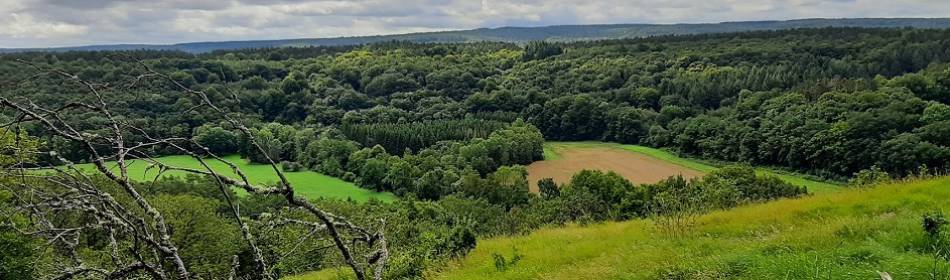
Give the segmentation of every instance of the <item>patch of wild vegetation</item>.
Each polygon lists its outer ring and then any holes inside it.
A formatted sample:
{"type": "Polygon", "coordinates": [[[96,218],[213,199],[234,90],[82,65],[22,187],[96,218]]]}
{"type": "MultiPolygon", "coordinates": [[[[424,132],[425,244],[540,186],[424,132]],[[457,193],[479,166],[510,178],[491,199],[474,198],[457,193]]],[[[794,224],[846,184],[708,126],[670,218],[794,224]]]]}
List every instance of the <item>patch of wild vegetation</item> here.
{"type": "MultiPolygon", "coordinates": [[[[695,181],[673,178],[654,184],[636,186],[617,174],[589,171],[580,172],[567,184],[555,188],[548,179],[540,183],[542,192],[540,196],[528,192],[526,175],[522,167],[503,167],[483,178],[474,170],[464,172],[443,198],[436,200],[419,200],[413,196],[391,203],[372,201],[360,204],[334,200],[315,200],[314,204],[328,211],[348,217],[355,223],[368,223],[379,220],[387,221],[387,238],[393,251],[386,275],[396,278],[421,276],[426,268],[447,258],[462,256],[476,246],[476,238],[524,233],[546,225],[628,219],[653,215],[674,215],[684,210],[702,212],[733,207],[745,203],[800,196],[806,189],[787,184],[774,177],[756,175],[751,167],[725,167],[695,181]]],[[[229,198],[249,217],[250,225],[267,260],[276,275],[288,275],[338,266],[341,260],[317,242],[301,242],[309,237],[310,228],[278,227],[282,220],[271,217],[294,217],[306,221],[306,216],[280,199],[269,199],[253,196],[238,196],[232,191],[222,194],[209,179],[195,176],[184,177],[170,177],[136,185],[147,199],[166,214],[165,219],[174,230],[171,238],[183,248],[205,248],[183,254],[184,260],[195,265],[194,274],[212,276],[226,275],[232,271],[231,255],[244,260],[251,252],[230,229],[238,226],[227,219],[229,198]],[[290,255],[284,254],[289,250],[298,253],[290,255]],[[268,209],[286,209],[277,212],[268,209]]],[[[55,256],[48,259],[38,257],[55,253],[28,238],[15,244],[31,259],[31,266],[12,269],[17,273],[41,275],[54,266],[55,256]]],[[[106,254],[94,238],[76,244],[89,252],[86,261],[107,262],[106,254]]],[[[518,252],[504,257],[502,268],[518,262],[518,252]]],[[[23,202],[11,195],[6,201],[12,207],[23,202]]],[[[103,188],[115,188],[104,179],[100,179],[103,188]]],[[[121,203],[132,203],[131,198],[117,197],[121,203]]],[[[9,222],[16,224],[19,216],[11,216],[9,222]]],[[[38,188],[44,188],[42,181],[35,181],[38,188]]]]}
{"type": "Polygon", "coordinates": [[[746,206],[694,216],[691,224],[679,234],[671,234],[661,221],[651,218],[591,225],[541,229],[524,236],[498,237],[480,241],[475,250],[435,275],[434,279],[576,279],[578,275],[598,279],[622,278],[627,279],[747,279],[804,278],[847,279],[854,278],[881,279],[880,272],[896,279],[945,279],[950,276],[950,263],[947,256],[949,231],[945,216],[950,207],[945,203],[950,197],[950,178],[940,177],[925,179],[911,179],[872,187],[746,206]],[[495,266],[494,255],[501,255],[507,259],[516,251],[520,261],[499,271],[495,266]]]}

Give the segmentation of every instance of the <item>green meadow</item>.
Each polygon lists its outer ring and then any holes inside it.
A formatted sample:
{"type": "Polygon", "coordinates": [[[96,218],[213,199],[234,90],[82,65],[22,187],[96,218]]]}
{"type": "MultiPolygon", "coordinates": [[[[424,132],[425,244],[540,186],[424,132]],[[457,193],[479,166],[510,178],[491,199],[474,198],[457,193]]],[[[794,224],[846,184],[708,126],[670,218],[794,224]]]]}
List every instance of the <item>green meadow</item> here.
{"type": "MultiPolygon", "coordinates": [[[[373,199],[384,201],[391,201],[397,198],[393,194],[386,192],[377,192],[359,187],[343,180],[311,171],[301,171],[299,172],[284,172],[287,178],[295,188],[297,193],[308,198],[351,199],[358,202],[363,202],[373,199]]],[[[245,173],[252,184],[275,184],[279,179],[270,165],[258,164],[250,164],[236,155],[223,157],[238,166],[239,169],[245,173]]],[[[148,169],[149,164],[142,160],[130,162],[128,172],[131,179],[141,181],[153,180],[158,173],[157,168],[148,169]]],[[[200,169],[204,169],[193,157],[180,155],[155,158],[156,160],[170,166],[200,169]]],[[[237,179],[239,178],[226,163],[215,160],[209,159],[205,161],[218,173],[237,179]]],[[[188,173],[181,171],[167,171],[161,176],[183,176],[188,173]]],[[[92,164],[78,164],[79,168],[91,171],[95,168],[92,164]]],[[[109,163],[114,172],[118,172],[116,163],[109,163]]]]}
{"type": "Polygon", "coordinates": [[[931,240],[922,227],[922,215],[934,211],[950,211],[950,178],[892,184],[869,189],[850,189],[832,193],[747,206],[697,217],[693,224],[684,225],[687,233],[673,236],[649,219],[605,223],[585,226],[571,225],[564,227],[543,229],[524,236],[502,237],[479,241],[477,248],[465,257],[451,262],[446,269],[432,272],[432,279],[881,279],[878,272],[885,272],[895,279],[950,279],[950,264],[932,246],[931,240]],[[504,257],[505,265],[497,266],[495,259],[504,257]]]}
{"type": "MultiPolygon", "coordinates": [[[[636,145],[630,145],[602,142],[587,141],[589,142],[546,142],[544,148],[544,153],[545,159],[558,159],[558,151],[566,149],[593,148],[610,148],[621,149],[645,155],[702,172],[709,172],[718,168],[716,164],[694,159],[680,157],[668,151],[659,149],[636,145]]],[[[842,189],[841,184],[822,181],[807,175],[800,174],[764,167],[755,167],[756,172],[764,174],[774,175],[789,183],[806,187],[810,193],[820,193],[833,192],[842,189]]]]}

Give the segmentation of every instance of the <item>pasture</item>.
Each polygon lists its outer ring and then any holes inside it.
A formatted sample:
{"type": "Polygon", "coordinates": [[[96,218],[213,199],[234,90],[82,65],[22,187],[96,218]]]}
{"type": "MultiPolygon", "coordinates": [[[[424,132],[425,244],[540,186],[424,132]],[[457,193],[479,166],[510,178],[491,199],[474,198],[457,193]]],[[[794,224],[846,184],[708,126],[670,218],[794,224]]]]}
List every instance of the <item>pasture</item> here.
{"type": "MultiPolygon", "coordinates": [[[[363,202],[373,199],[384,201],[392,201],[397,198],[391,193],[377,192],[359,187],[343,180],[311,171],[301,171],[297,172],[285,172],[285,175],[295,188],[297,193],[307,198],[351,199],[358,202],[363,202]]],[[[280,180],[269,165],[257,164],[250,164],[236,155],[223,157],[238,166],[247,176],[251,184],[273,184],[280,180]]],[[[158,173],[157,167],[148,171],[148,164],[143,161],[134,161],[129,164],[129,177],[134,180],[141,181],[152,181],[158,173]]],[[[155,159],[166,165],[180,167],[202,169],[198,161],[188,156],[164,156],[155,159]]],[[[217,173],[237,179],[240,178],[223,162],[212,160],[206,161],[217,173]]],[[[161,176],[182,176],[187,173],[180,171],[167,171],[161,176]]],[[[78,168],[91,171],[96,168],[91,164],[77,164],[78,168]]],[[[114,172],[118,172],[117,167],[114,163],[110,163],[114,172]]],[[[238,195],[243,195],[244,191],[239,191],[238,195]]]]}

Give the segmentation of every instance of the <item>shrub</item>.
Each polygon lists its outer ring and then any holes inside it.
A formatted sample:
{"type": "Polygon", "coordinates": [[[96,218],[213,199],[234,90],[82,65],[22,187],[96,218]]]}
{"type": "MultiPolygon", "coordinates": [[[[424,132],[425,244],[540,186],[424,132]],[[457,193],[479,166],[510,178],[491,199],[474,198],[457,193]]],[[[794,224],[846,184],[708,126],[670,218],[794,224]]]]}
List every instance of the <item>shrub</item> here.
{"type": "Polygon", "coordinates": [[[944,216],[941,212],[931,212],[933,213],[928,213],[923,216],[923,228],[928,235],[933,238],[939,238],[941,231],[942,227],[948,223],[948,222],[944,216]]]}
{"type": "Polygon", "coordinates": [[[554,198],[560,196],[560,191],[557,185],[552,178],[543,178],[536,183],[539,189],[541,196],[545,198],[554,198]]]}
{"type": "Polygon", "coordinates": [[[303,168],[304,167],[300,164],[296,162],[288,161],[282,161],[281,164],[283,171],[288,172],[297,172],[302,170],[303,168]]]}
{"type": "Polygon", "coordinates": [[[33,279],[36,275],[36,260],[38,259],[39,247],[36,241],[7,228],[0,226],[0,252],[4,252],[0,256],[0,279],[33,279]]]}
{"type": "Polygon", "coordinates": [[[569,185],[565,186],[562,196],[569,200],[577,202],[575,211],[584,216],[597,220],[612,219],[626,219],[636,216],[642,205],[639,201],[640,193],[639,188],[621,176],[611,171],[606,173],[594,170],[582,170],[573,176],[569,185]]]}
{"type": "Polygon", "coordinates": [[[756,202],[765,201],[788,197],[797,197],[807,193],[805,188],[789,184],[774,176],[756,174],[753,168],[748,166],[726,166],[705,176],[700,181],[700,195],[707,197],[707,202],[718,207],[731,207],[743,202],[756,202]]]}
{"type": "Polygon", "coordinates": [[[345,172],[342,177],[343,180],[346,181],[351,182],[355,182],[357,178],[357,176],[352,172],[345,172]]]}
{"type": "Polygon", "coordinates": [[[195,130],[192,140],[208,150],[208,152],[219,154],[228,154],[235,153],[238,149],[239,139],[236,134],[221,127],[209,125],[203,125],[195,130]]]}
{"type": "Polygon", "coordinates": [[[878,166],[875,165],[870,168],[862,170],[854,174],[853,178],[849,180],[849,185],[853,187],[865,187],[877,185],[892,181],[890,175],[886,172],[880,169],[878,166]]]}
{"type": "Polygon", "coordinates": [[[494,265],[497,271],[503,271],[507,269],[507,263],[504,257],[501,255],[497,253],[493,253],[492,256],[494,263],[494,265]]]}
{"type": "Polygon", "coordinates": [[[464,226],[454,228],[452,235],[451,234],[450,238],[449,246],[452,253],[450,254],[457,256],[463,256],[473,249],[475,248],[477,241],[475,232],[469,227],[464,226]]]}
{"type": "Polygon", "coordinates": [[[950,258],[950,237],[943,227],[949,223],[942,212],[931,212],[923,215],[922,222],[922,226],[928,238],[925,239],[925,246],[923,249],[937,256],[944,258],[950,258]]]}
{"type": "Polygon", "coordinates": [[[493,253],[492,256],[495,267],[497,271],[505,271],[510,267],[516,264],[520,261],[523,256],[518,252],[517,248],[513,248],[512,256],[510,260],[507,259],[502,255],[498,253],[493,253]]]}

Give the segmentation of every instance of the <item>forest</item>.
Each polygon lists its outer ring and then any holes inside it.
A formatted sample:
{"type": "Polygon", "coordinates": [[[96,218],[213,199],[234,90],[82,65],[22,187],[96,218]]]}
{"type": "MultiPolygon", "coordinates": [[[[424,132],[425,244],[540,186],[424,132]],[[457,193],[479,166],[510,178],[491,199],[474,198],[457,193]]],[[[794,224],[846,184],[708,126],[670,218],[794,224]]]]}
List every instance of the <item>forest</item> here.
{"type": "Polygon", "coordinates": [[[269,48],[219,51],[201,54],[149,50],[0,54],[0,146],[0,214],[0,251],[7,252],[0,259],[0,279],[33,279],[113,276],[138,277],[221,279],[240,274],[252,278],[277,278],[324,269],[351,266],[357,275],[383,258],[379,275],[386,279],[421,279],[451,259],[466,255],[482,238],[524,234],[543,227],[713,211],[758,202],[807,196],[809,190],[754,171],[750,166],[764,166],[840,182],[947,172],[950,160],[950,30],[819,28],[574,42],[477,43],[416,43],[396,41],[354,46],[269,48]],[[92,209],[82,187],[67,188],[63,181],[34,174],[43,168],[121,160],[125,157],[188,155],[209,160],[236,153],[249,163],[274,164],[275,172],[316,171],[376,191],[393,192],[398,201],[361,203],[328,199],[299,201],[288,186],[248,186],[211,174],[130,182],[104,174],[84,176],[66,170],[60,174],[118,194],[101,203],[111,210],[129,208],[130,213],[165,213],[118,231],[104,224],[126,225],[92,209]],[[529,191],[525,165],[544,159],[544,141],[583,141],[588,139],[660,148],[687,157],[726,163],[725,167],[694,179],[673,177],[654,184],[636,185],[613,172],[583,171],[564,184],[541,179],[538,194],[529,191]],[[311,238],[318,230],[335,226],[350,229],[368,248],[344,245],[336,233],[311,238]],[[26,184],[49,201],[39,204],[23,190],[26,184]],[[366,265],[357,265],[350,254],[373,254],[366,265]],[[374,225],[384,229],[384,236],[352,225],[374,225]],[[161,233],[166,224],[173,230],[154,242],[151,232],[161,233]],[[35,219],[36,212],[56,214],[52,220],[35,219]]]}

